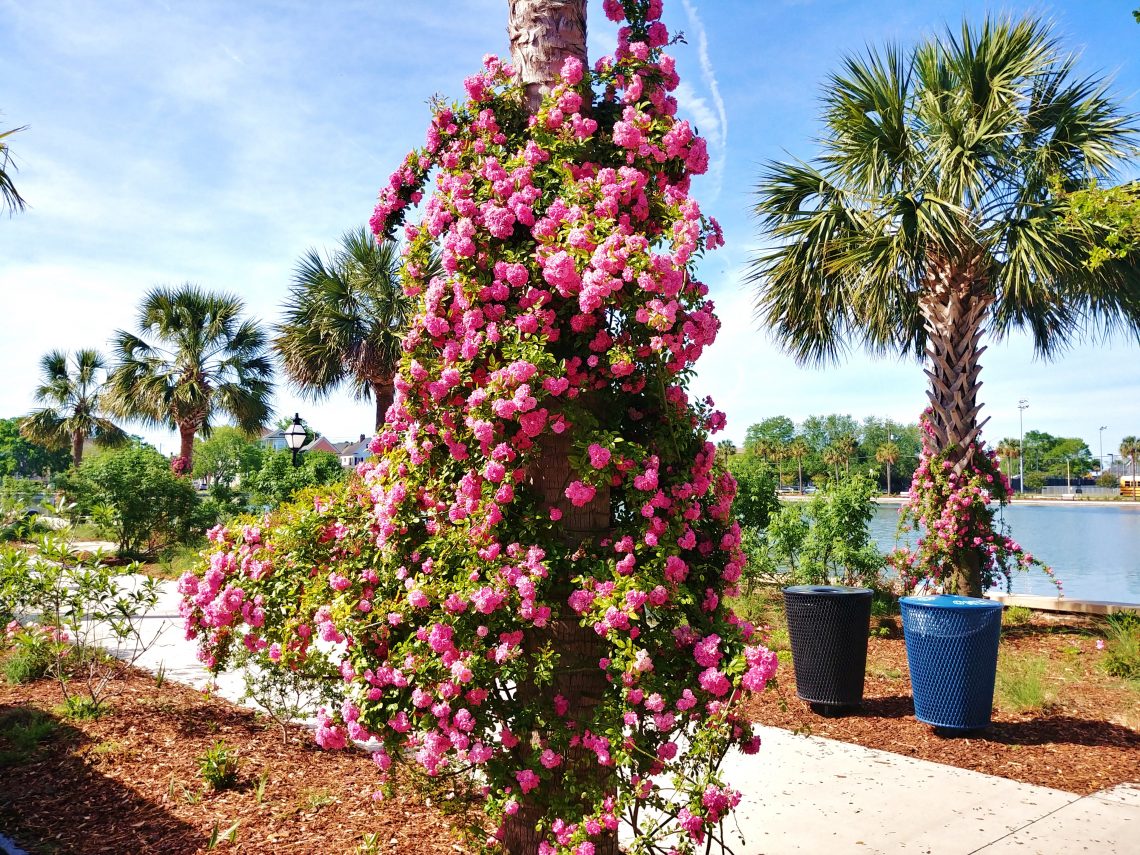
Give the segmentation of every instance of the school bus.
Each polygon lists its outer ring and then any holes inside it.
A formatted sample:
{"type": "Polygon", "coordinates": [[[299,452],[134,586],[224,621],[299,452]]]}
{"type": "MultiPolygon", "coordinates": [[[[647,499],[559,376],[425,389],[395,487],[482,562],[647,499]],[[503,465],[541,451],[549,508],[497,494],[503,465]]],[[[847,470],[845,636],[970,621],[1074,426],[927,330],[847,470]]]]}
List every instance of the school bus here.
{"type": "Polygon", "coordinates": [[[1125,475],[1120,478],[1120,491],[1121,497],[1136,499],[1140,498],[1140,476],[1135,476],[1125,475]]]}

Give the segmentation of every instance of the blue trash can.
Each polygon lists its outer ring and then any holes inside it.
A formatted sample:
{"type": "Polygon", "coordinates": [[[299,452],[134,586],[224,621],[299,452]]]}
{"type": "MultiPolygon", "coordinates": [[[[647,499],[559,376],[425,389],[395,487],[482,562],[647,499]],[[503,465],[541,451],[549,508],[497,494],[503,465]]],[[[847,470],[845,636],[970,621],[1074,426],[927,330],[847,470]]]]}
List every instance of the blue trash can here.
{"type": "Polygon", "coordinates": [[[973,730],[989,727],[991,718],[1001,624],[1002,604],[990,600],[950,595],[903,597],[900,602],[916,719],[936,727],[954,730],[973,730]]]}

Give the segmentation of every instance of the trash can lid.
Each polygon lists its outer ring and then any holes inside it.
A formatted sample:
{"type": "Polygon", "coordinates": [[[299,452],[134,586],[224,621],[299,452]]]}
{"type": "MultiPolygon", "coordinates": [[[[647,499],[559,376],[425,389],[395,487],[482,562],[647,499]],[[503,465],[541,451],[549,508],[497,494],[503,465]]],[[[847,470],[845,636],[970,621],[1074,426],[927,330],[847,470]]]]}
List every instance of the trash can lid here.
{"type": "Polygon", "coordinates": [[[945,594],[933,595],[909,596],[900,599],[900,603],[904,605],[948,609],[960,609],[964,608],[1001,610],[1003,607],[1002,603],[987,599],[945,594]]]}
{"type": "Polygon", "coordinates": [[[869,588],[826,585],[800,585],[783,588],[784,593],[801,594],[815,594],[823,596],[872,595],[873,591],[869,588]]]}

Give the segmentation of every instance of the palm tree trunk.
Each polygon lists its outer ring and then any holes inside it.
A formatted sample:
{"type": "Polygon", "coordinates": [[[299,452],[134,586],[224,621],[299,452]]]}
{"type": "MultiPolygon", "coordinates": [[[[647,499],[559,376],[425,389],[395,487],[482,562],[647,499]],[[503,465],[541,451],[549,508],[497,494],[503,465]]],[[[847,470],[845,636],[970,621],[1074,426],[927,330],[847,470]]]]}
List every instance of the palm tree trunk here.
{"type": "Polygon", "coordinates": [[[586,66],[586,0],[509,0],[508,34],[511,47],[511,58],[520,80],[525,86],[528,108],[532,113],[537,111],[543,95],[558,81],[561,67],[567,57],[577,57],[586,66]]]}
{"type": "MultiPolygon", "coordinates": [[[[573,56],[586,63],[586,0],[509,0],[508,30],[512,62],[525,86],[529,110],[537,111],[544,93],[557,83],[563,62],[573,56]]],[[[556,580],[552,596],[563,606],[548,628],[530,632],[523,643],[530,653],[551,644],[561,657],[554,684],[543,691],[561,694],[569,700],[568,719],[586,723],[608,690],[605,674],[597,665],[604,652],[603,643],[591,629],[582,629],[577,616],[565,603],[570,590],[569,580],[556,580]]],[[[535,461],[529,468],[528,479],[546,505],[562,510],[562,538],[571,545],[601,538],[611,529],[609,487],[598,490],[593,501],[577,509],[562,494],[572,477],[569,459],[572,437],[567,433],[541,437],[535,461]]],[[[543,839],[534,826],[556,793],[557,779],[522,798],[519,812],[504,821],[502,842],[507,855],[534,855],[543,839]]],[[[566,752],[569,769],[604,775],[590,751],[579,748],[566,752]]],[[[608,834],[594,841],[596,855],[618,855],[616,834],[608,834]]],[[[520,685],[517,690],[522,703],[539,690],[535,685],[520,685]]],[[[612,774],[601,781],[604,787],[617,787],[612,774]]]]}
{"type": "Polygon", "coordinates": [[[192,468],[192,462],[194,441],[197,425],[191,422],[187,422],[179,424],[180,442],[180,450],[179,455],[185,462],[185,469],[184,473],[188,478],[192,468]]]}
{"type": "Polygon", "coordinates": [[[802,495],[803,491],[802,458],[797,458],[798,482],[799,489],[799,493],[802,495]]]}
{"type": "Polygon", "coordinates": [[[86,438],[85,434],[81,431],[75,431],[72,438],[72,448],[73,466],[78,469],[82,461],[84,445],[86,438]]]}
{"type": "Polygon", "coordinates": [[[892,492],[891,485],[891,463],[888,461],[886,465],[887,487],[887,495],[890,496],[892,492]]]}
{"type": "Polygon", "coordinates": [[[375,429],[378,433],[385,423],[387,411],[394,399],[394,383],[391,377],[385,379],[374,381],[370,384],[375,405],[375,429]]]}
{"type": "MultiPolygon", "coordinates": [[[[937,258],[929,259],[924,292],[918,301],[927,334],[926,354],[931,365],[925,370],[929,379],[928,398],[932,408],[933,450],[951,462],[953,473],[962,474],[973,461],[981,428],[988,419],[979,422],[980,358],[986,347],[978,345],[984,332],[984,322],[993,298],[986,290],[984,277],[977,258],[962,259],[957,263],[937,258]]],[[[979,549],[962,549],[948,578],[953,592],[978,597],[982,596],[981,563],[983,558],[979,549]]]]}

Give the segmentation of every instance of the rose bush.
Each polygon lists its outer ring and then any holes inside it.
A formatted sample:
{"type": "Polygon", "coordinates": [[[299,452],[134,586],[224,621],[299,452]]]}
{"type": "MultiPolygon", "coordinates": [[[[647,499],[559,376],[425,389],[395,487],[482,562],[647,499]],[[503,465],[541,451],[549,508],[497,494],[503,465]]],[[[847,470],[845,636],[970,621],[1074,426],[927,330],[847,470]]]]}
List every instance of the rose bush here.
{"type": "Polygon", "coordinates": [[[922,431],[922,449],[910,488],[910,498],[901,511],[900,527],[916,532],[915,547],[896,550],[890,557],[890,563],[899,571],[904,587],[912,590],[925,579],[951,593],[956,570],[966,553],[973,553],[979,559],[982,591],[1001,585],[1010,590],[1013,570],[1036,568],[1047,574],[1060,591],[1062,586],[1049,567],[1021,547],[1004,529],[999,510],[1008,504],[1013,492],[993,450],[987,450],[979,438],[973,453],[960,471],[955,467],[956,449],[951,448],[940,454],[934,452],[935,436],[928,409],[920,420],[922,431]]]}
{"type": "Polygon", "coordinates": [[[606,0],[606,13],[623,25],[616,52],[589,71],[572,58],[533,117],[510,66],[491,56],[465,84],[465,102],[435,105],[425,148],[411,153],[381,193],[371,224],[378,237],[391,237],[437,176],[419,222],[405,226],[404,288],[419,301],[384,429],[371,445],[378,458],[357,468],[359,478],[257,524],[214,529],[209,567],[180,581],[188,632],[211,669],[242,663],[337,674],[340,703],[321,709],[315,738],[326,749],[344,748],[350,740],[377,740],[374,758],[381,772],[411,755],[432,775],[464,768],[485,785],[486,809],[496,823],[527,816],[541,828],[540,852],[589,854],[627,817],[634,822],[637,851],[693,851],[740,799],[719,776],[720,758],[734,745],[755,752],[759,742],[736,709],[746,692],[761,690],[776,668],[775,654],[749,642],[754,630],[727,606],[744,566],[739,527],[730,517],[734,480],[714,467],[715,449],[707,435],[722,428],[725,416],[685,391],[695,362],[719,328],[694,262],[722,242],[719,228],[689,195],[690,178],[707,168],[706,144],[676,112],[677,76],[658,2],[606,0]],[[430,254],[439,253],[444,274],[425,282],[430,254]],[[601,507],[604,532],[578,524],[601,507]],[[560,452],[566,477],[549,467],[560,452]],[[598,654],[582,667],[582,648],[598,654]]]}

